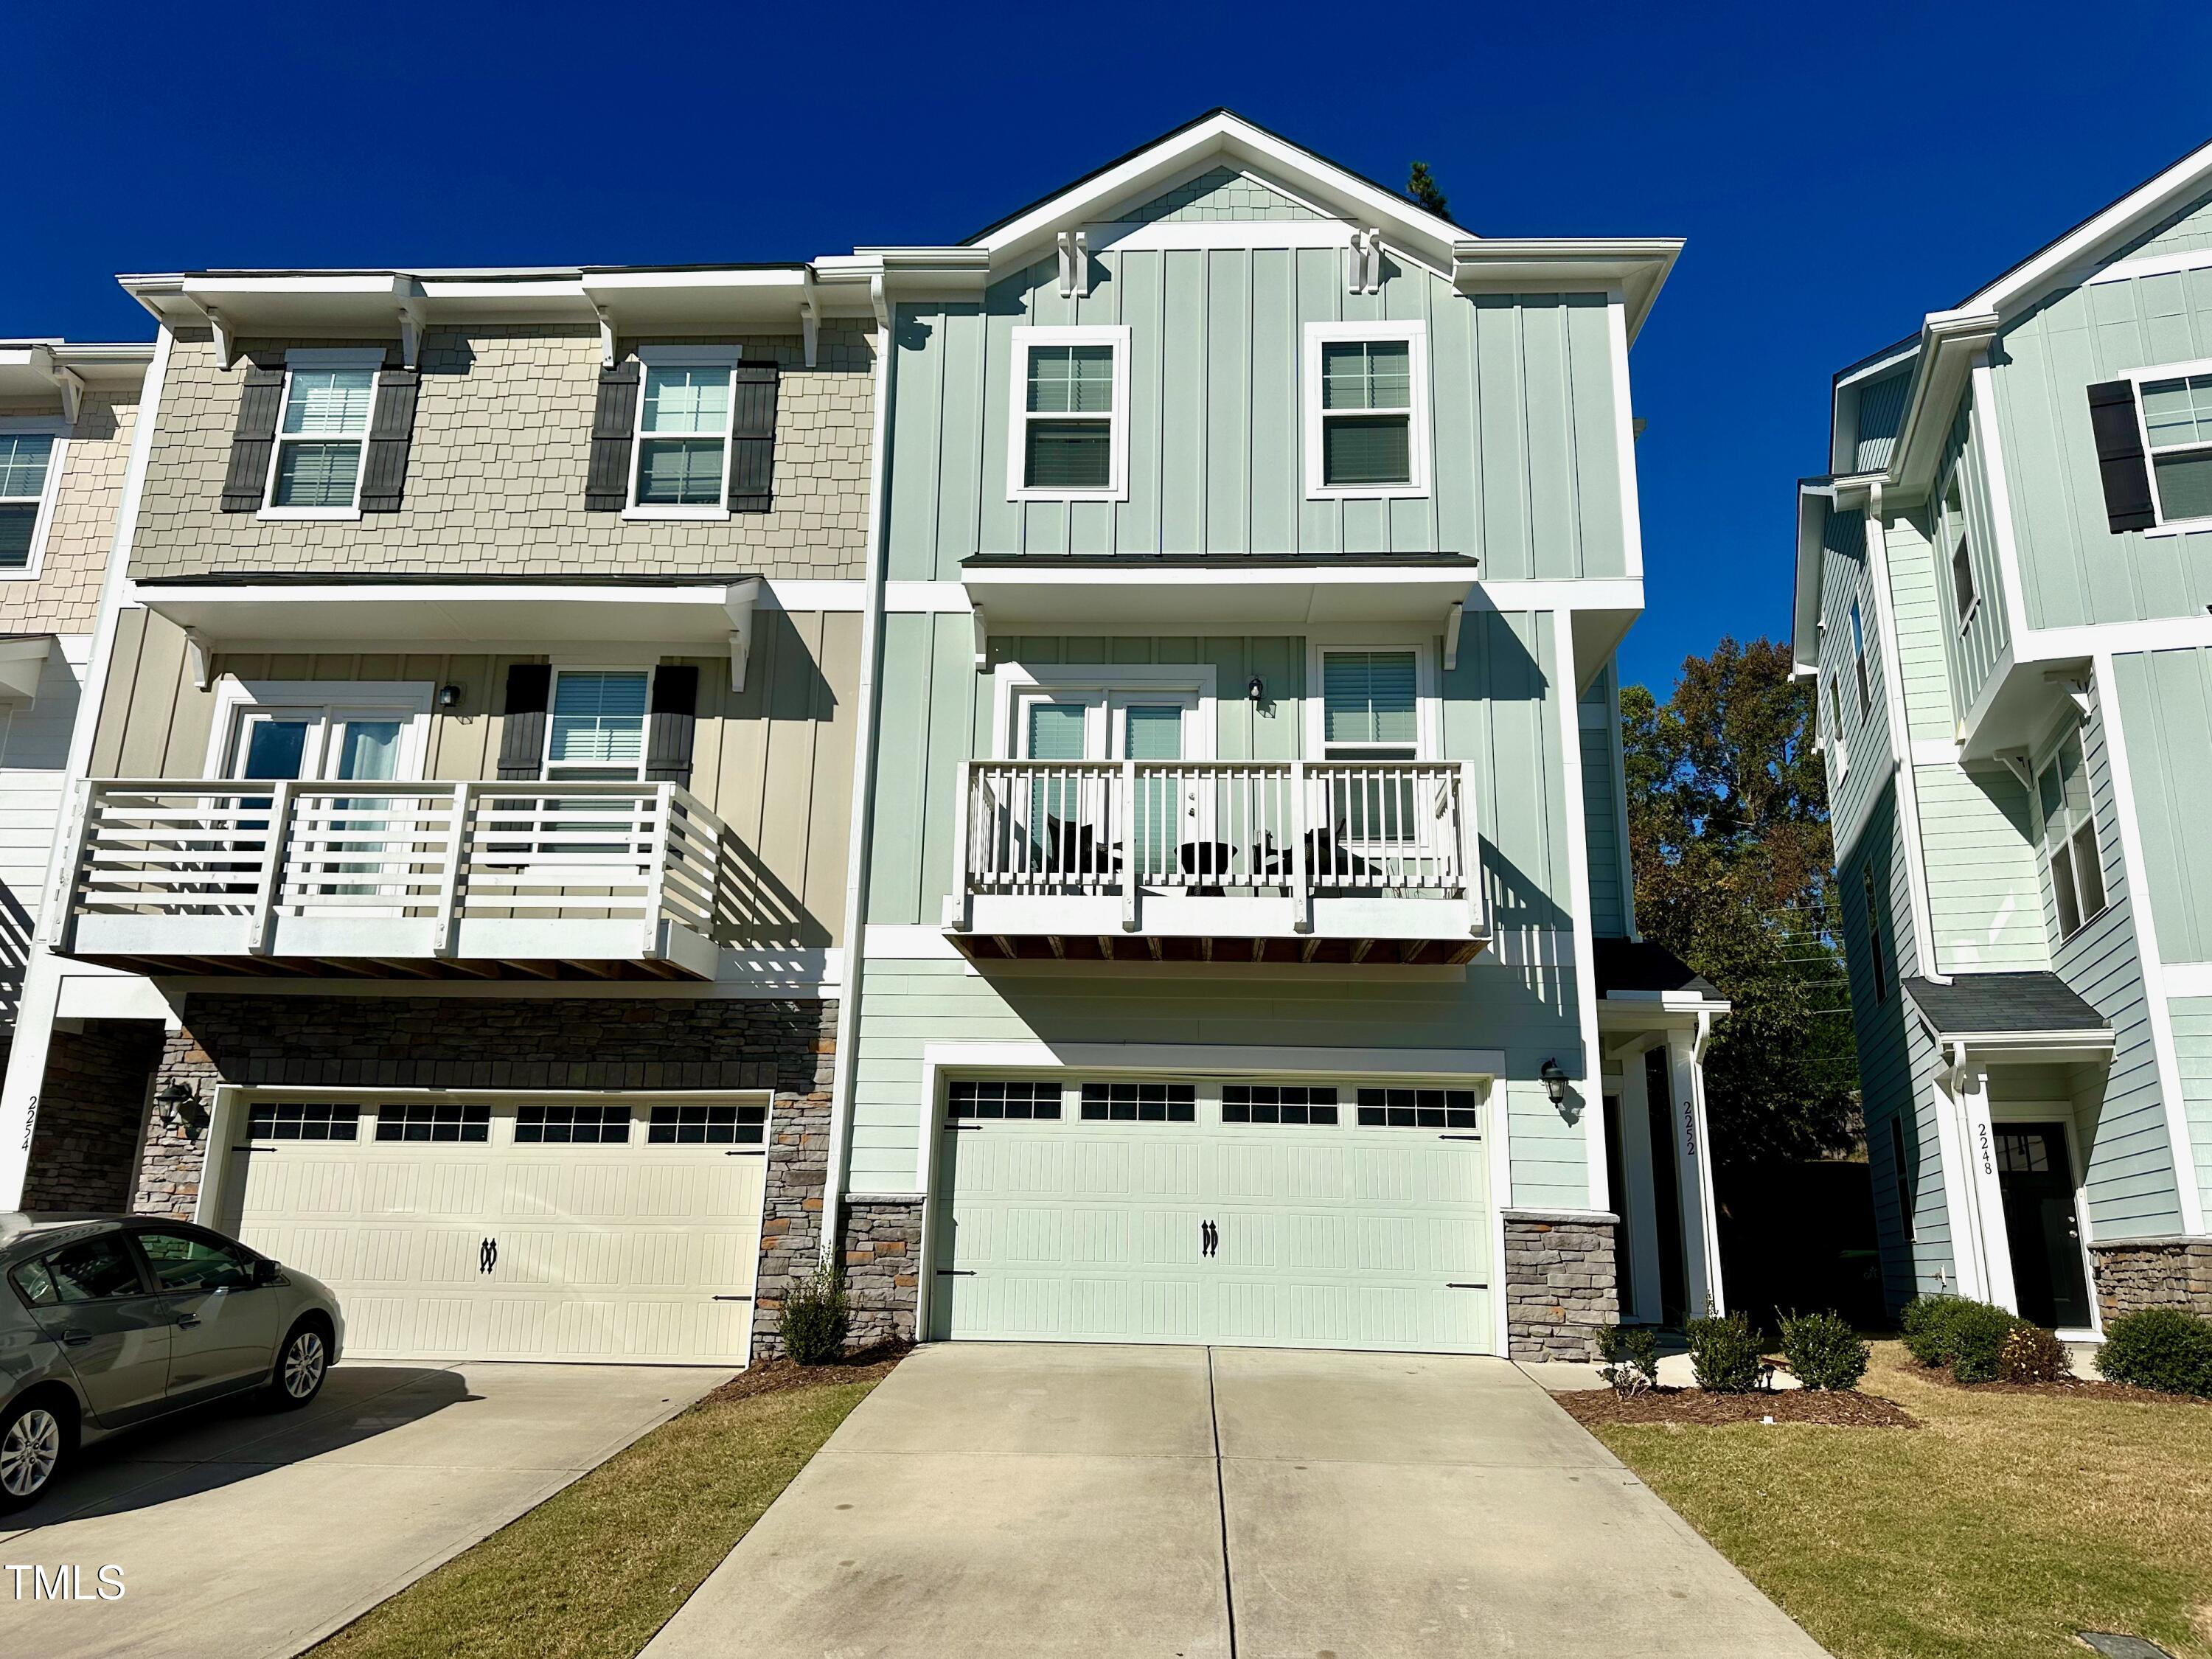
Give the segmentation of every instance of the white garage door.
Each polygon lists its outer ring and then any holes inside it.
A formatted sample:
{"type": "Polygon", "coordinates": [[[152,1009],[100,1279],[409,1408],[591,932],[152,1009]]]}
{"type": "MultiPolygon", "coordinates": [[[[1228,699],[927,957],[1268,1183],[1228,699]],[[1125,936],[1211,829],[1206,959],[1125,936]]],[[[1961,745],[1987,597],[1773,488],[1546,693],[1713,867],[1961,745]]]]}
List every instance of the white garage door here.
{"type": "Polygon", "coordinates": [[[1182,1083],[986,1080],[949,1085],[933,1267],[930,1329],[939,1337],[1011,1340],[1125,1340],[1450,1352],[1492,1350],[1491,1206],[1477,1093],[1470,1089],[1182,1083]]]}
{"type": "Polygon", "coordinates": [[[348,1353],[361,1357],[744,1364],[747,1357],[763,1198],[767,1103],[344,1102],[258,1100],[230,1150],[217,1225],[331,1285],[346,1315],[348,1353]]]}

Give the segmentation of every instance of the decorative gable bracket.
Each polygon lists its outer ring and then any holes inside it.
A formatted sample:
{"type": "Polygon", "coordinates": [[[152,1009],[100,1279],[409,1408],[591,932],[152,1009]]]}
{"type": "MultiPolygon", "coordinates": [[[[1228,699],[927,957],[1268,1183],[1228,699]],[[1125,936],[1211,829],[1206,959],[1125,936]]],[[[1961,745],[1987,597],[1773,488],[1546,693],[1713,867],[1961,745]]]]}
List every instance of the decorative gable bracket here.
{"type": "Polygon", "coordinates": [[[1083,230],[1060,230],[1056,236],[1059,266],[1059,294],[1061,298],[1085,298],[1089,294],[1090,264],[1086,232],[1083,230]]]}
{"type": "Polygon", "coordinates": [[[1379,228],[1370,228],[1364,231],[1353,229],[1346,253],[1347,292],[1353,294],[1379,293],[1382,283],[1382,233],[1379,228]]]}

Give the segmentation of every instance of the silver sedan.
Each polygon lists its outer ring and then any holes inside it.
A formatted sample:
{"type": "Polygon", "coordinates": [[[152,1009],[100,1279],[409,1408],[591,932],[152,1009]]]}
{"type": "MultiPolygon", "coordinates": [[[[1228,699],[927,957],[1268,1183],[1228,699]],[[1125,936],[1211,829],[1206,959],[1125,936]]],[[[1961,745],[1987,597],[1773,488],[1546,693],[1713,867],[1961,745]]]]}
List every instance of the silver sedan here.
{"type": "Polygon", "coordinates": [[[274,1408],[297,1408],[314,1400],[343,1342],[343,1320],[334,1296],[319,1282],[205,1228],[160,1218],[0,1212],[0,1512],[22,1507],[49,1489],[79,1448],[125,1428],[226,1397],[257,1392],[274,1408]]]}

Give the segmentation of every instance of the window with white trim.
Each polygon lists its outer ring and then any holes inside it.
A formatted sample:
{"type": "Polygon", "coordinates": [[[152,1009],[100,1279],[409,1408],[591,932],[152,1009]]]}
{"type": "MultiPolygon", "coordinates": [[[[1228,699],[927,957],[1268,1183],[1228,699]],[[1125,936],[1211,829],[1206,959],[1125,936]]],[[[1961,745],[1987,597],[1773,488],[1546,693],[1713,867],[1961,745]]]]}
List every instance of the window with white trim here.
{"type": "Polygon", "coordinates": [[[1376,650],[1324,647],[1322,653],[1323,758],[1336,760],[1410,760],[1419,758],[1419,731],[1417,653],[1411,648],[1376,650]]]}
{"type": "Polygon", "coordinates": [[[734,352],[728,349],[647,347],[639,352],[643,374],[632,465],[631,510],[641,517],[720,517],[726,512],[726,484],[732,428],[734,352]]]}
{"type": "Polygon", "coordinates": [[[1009,498],[1018,500],[1117,500],[1126,498],[1129,331],[1124,326],[1015,327],[1012,330],[1009,422],[1009,498]]]}
{"type": "Polygon", "coordinates": [[[2160,524],[2212,519],[2212,371],[2140,383],[2139,396],[2160,524]]]}
{"type": "Polygon", "coordinates": [[[27,571],[33,566],[37,532],[47,489],[54,443],[52,434],[0,431],[0,572],[27,571]]]}
{"type": "Polygon", "coordinates": [[[1427,494],[1429,466],[1425,325],[1418,322],[1370,324],[1310,324],[1306,332],[1304,402],[1306,494],[1310,498],[1417,496],[1427,494]]]}
{"type": "Polygon", "coordinates": [[[1869,961],[1875,1004],[1886,1004],[1888,992],[1887,964],[1882,929],[1882,914],[1873,871],[1869,868],[1863,871],[1863,882],[1869,945],[1869,961]]]}
{"type": "Polygon", "coordinates": [[[1917,1199],[1913,1173],[1908,1155],[1902,1113],[1893,1113],[1889,1121],[1893,1175],[1901,1225],[1907,1242],[1917,1243],[1917,1199]]]}
{"type": "Polygon", "coordinates": [[[544,772],[549,780],[634,781],[642,777],[650,674],[646,670],[557,669],[555,673],[544,772]]]}
{"type": "Polygon", "coordinates": [[[1870,714],[1872,703],[1865,635],[1860,603],[1854,598],[1850,606],[1850,616],[1859,713],[1862,720],[1870,714]]]}
{"type": "Polygon", "coordinates": [[[1839,781],[1848,773],[1849,749],[1845,737],[1839,677],[1832,673],[1827,678],[1829,722],[1828,734],[1837,776],[1839,781]]]}
{"type": "Polygon", "coordinates": [[[1953,544],[1950,567],[1956,622],[1962,630],[1970,621],[1978,601],[1962,498],[1959,483],[1954,477],[1946,491],[1943,511],[1943,531],[1953,544]]]}
{"type": "Polygon", "coordinates": [[[266,510],[282,515],[351,517],[357,514],[381,352],[299,350],[288,353],[286,378],[266,496],[266,510]]]}
{"type": "Polygon", "coordinates": [[[2051,883],[2059,938],[2063,942],[2104,911],[2107,902],[2093,802],[2079,732],[2069,732],[2038,775],[2037,795],[2045,860],[2051,883]]]}

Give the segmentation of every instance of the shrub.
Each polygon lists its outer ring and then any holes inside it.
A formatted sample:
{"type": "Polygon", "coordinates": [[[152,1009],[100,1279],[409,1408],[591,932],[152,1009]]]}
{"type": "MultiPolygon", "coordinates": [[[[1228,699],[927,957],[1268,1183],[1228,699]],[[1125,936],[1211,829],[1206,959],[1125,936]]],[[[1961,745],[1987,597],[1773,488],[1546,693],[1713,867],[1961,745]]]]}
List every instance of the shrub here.
{"type": "Polygon", "coordinates": [[[1735,1394],[1751,1392],[1759,1386],[1765,1368],[1761,1340],[1741,1313],[1721,1317],[1710,1316],[1687,1322],[1685,1328],[1696,1382],[1700,1389],[1710,1392],[1735,1394]]]}
{"type": "Polygon", "coordinates": [[[1790,1370],[1805,1389],[1817,1390],[1848,1390],[1855,1389],[1867,1370],[1870,1358],[1869,1346],[1845,1320],[1832,1311],[1784,1317],[1780,1325],[1784,1355],[1790,1370]]]}
{"type": "Polygon", "coordinates": [[[1904,1309],[1901,1322],[1904,1345],[1915,1360],[1924,1366],[1936,1367],[1949,1363],[1949,1325],[1957,1310],[1967,1304],[1963,1298],[1945,1295],[1923,1295],[1914,1297],[1904,1309]]]}
{"type": "Polygon", "coordinates": [[[1999,1376],[2000,1358],[2008,1339],[2022,1322],[2002,1309],[1978,1302],[1965,1302],[1950,1315],[1948,1327],[1948,1362],[1954,1381],[1963,1384],[1995,1381],[1999,1376]]]}
{"type": "Polygon", "coordinates": [[[2018,1323],[2005,1339],[1997,1356],[1997,1376],[2001,1381],[2019,1383],[2051,1382],[2070,1380],[2073,1375],[2069,1351],[2054,1333],[2027,1322],[2018,1323]]]}
{"type": "Polygon", "coordinates": [[[797,1364],[810,1365],[825,1364],[841,1357],[850,1323],[850,1309],[841,1268],[824,1265],[805,1278],[794,1281],[786,1291],[779,1314],[778,1330],[787,1356],[797,1364]]]}
{"type": "Polygon", "coordinates": [[[2123,1316],[2109,1325],[2096,1361],[2100,1370],[2109,1381],[2170,1393],[2212,1395],[2212,1322],[2177,1310],[2152,1308],[2123,1316]]]}
{"type": "Polygon", "coordinates": [[[1656,1332],[1649,1328],[1614,1326],[1602,1328],[1596,1334],[1601,1376],[1618,1394],[1636,1395],[1656,1384],[1658,1354],[1656,1332]]]}

